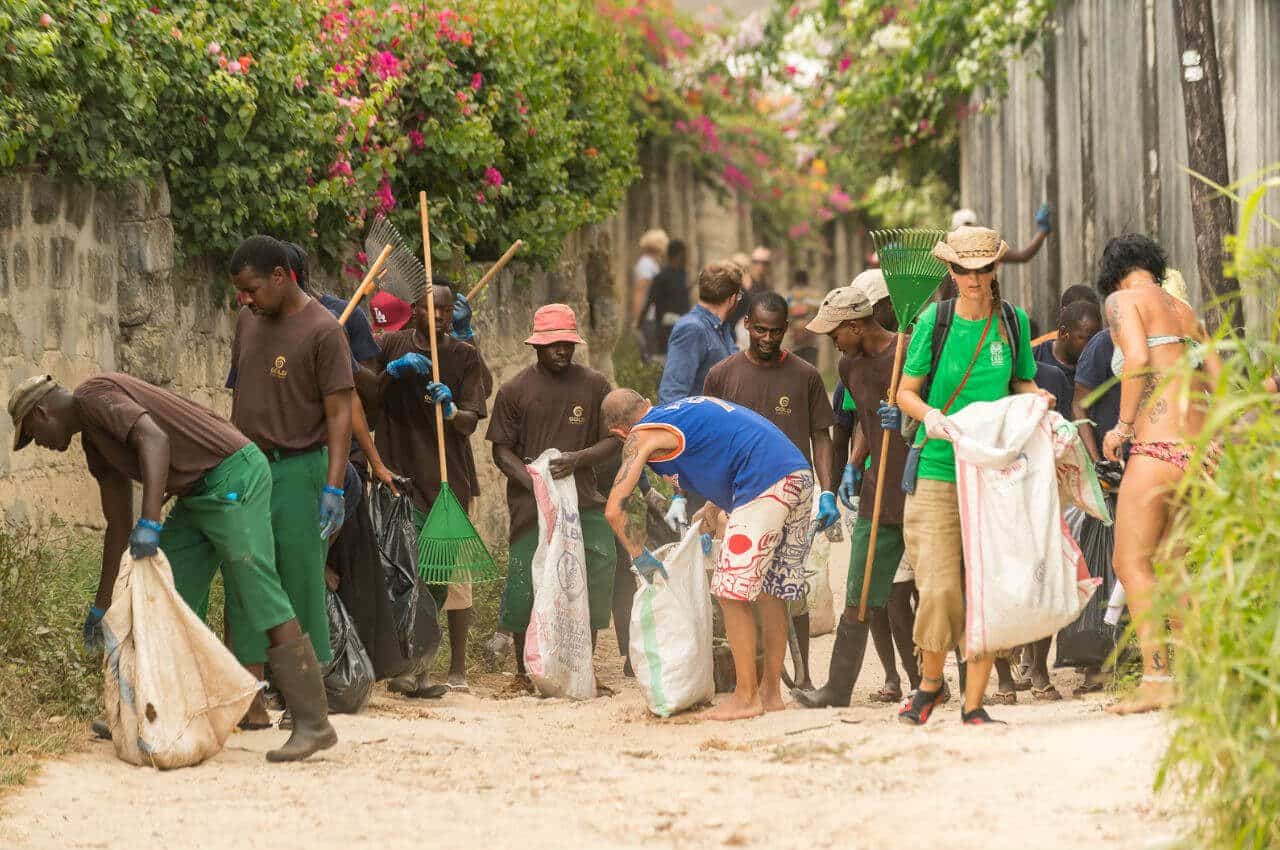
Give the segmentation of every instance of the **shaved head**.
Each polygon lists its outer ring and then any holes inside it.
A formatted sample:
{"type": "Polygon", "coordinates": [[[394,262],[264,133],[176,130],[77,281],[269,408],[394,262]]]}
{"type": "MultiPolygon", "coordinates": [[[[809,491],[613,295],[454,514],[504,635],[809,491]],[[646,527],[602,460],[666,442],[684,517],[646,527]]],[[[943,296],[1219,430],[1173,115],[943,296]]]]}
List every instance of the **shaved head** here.
{"type": "Polygon", "coordinates": [[[650,407],[648,400],[634,390],[626,388],[612,390],[605,398],[602,405],[602,416],[606,430],[618,429],[627,433],[643,417],[650,407]]]}

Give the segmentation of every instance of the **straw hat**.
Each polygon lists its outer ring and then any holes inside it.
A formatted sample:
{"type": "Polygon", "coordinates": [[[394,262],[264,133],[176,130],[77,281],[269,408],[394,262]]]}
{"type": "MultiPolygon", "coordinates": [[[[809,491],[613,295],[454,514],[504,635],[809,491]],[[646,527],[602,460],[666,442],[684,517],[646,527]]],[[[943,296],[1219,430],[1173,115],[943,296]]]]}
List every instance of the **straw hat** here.
{"type": "Polygon", "coordinates": [[[957,265],[967,269],[980,269],[999,261],[1008,250],[1008,246],[996,231],[983,227],[962,226],[946,234],[944,240],[937,243],[932,252],[933,256],[947,263],[957,265]]]}

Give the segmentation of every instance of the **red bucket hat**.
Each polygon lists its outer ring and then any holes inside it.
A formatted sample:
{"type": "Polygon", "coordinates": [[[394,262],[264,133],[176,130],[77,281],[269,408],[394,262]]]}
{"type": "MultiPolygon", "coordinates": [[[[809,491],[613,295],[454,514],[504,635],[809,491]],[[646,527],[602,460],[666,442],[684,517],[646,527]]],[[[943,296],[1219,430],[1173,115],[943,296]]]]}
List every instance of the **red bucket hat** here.
{"type": "Polygon", "coordinates": [[[586,344],[577,331],[576,317],[572,308],[567,305],[558,303],[543,306],[535,312],[533,322],[533,333],[525,340],[526,344],[533,346],[548,345],[559,342],[570,342],[576,344],[586,344]]]}
{"type": "Polygon", "coordinates": [[[412,315],[413,309],[412,305],[384,291],[379,291],[371,297],[370,302],[374,328],[383,332],[393,332],[402,329],[409,321],[412,315]]]}

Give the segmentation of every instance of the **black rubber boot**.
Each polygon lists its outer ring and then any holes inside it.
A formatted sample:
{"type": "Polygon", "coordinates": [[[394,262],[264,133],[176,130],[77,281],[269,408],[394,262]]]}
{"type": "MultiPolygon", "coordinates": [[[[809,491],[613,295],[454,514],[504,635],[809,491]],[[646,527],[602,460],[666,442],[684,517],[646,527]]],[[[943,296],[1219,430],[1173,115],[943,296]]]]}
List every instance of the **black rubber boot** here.
{"type": "Polygon", "coordinates": [[[268,752],[265,758],[271,762],[284,762],[301,760],[320,750],[332,747],[338,742],[337,733],[329,723],[327,700],[320,666],[309,638],[304,635],[296,640],[267,649],[267,654],[274,681],[293,717],[293,727],[290,737],[283,747],[268,752]]]}
{"type": "Polygon", "coordinates": [[[828,681],[822,688],[815,690],[794,690],[793,695],[799,704],[808,708],[846,707],[850,704],[852,691],[862,666],[869,634],[869,627],[866,623],[850,622],[842,618],[838,625],[830,666],[828,681]]]}

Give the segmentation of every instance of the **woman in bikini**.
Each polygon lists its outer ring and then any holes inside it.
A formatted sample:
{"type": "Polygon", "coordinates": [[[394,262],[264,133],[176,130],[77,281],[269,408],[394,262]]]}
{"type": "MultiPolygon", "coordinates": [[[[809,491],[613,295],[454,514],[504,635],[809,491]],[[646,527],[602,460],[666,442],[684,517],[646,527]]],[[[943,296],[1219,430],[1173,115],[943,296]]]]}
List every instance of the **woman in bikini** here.
{"type": "Polygon", "coordinates": [[[1109,708],[1113,713],[1126,714],[1156,710],[1169,704],[1173,691],[1162,624],[1150,620],[1155,575],[1153,563],[1159,547],[1169,535],[1177,485],[1188,472],[1204,417],[1204,405],[1195,401],[1219,375],[1220,362],[1205,345],[1208,340],[1204,327],[1188,304],[1163,290],[1159,284],[1166,274],[1167,257],[1159,245],[1144,235],[1126,235],[1110,240],[1104,251],[1096,287],[1105,298],[1109,330],[1116,347],[1112,370],[1122,378],[1119,422],[1104,438],[1103,453],[1108,460],[1119,460],[1122,444],[1130,443],[1130,451],[1118,497],[1113,567],[1125,589],[1143,655],[1143,680],[1133,698],[1109,708]],[[1189,374],[1181,367],[1183,355],[1189,355],[1200,369],[1189,374]]]}

